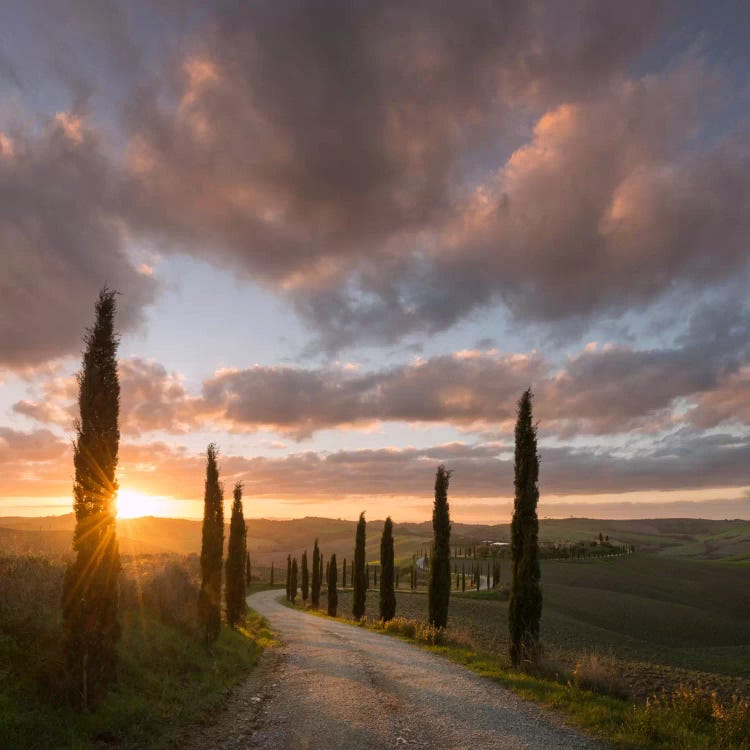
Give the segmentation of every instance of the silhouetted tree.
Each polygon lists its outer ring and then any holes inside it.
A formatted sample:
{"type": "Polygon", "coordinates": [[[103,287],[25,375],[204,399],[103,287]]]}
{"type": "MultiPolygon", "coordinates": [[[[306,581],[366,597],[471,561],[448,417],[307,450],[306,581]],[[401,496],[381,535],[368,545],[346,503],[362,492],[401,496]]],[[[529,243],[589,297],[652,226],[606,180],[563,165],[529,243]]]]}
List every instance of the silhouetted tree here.
{"type": "Polygon", "coordinates": [[[246,587],[250,587],[252,579],[251,564],[250,556],[248,551],[246,558],[246,587]]]}
{"type": "Polygon", "coordinates": [[[270,585],[273,586],[274,584],[274,564],[272,561],[271,565],[270,574],[270,585]]]}
{"type": "Polygon", "coordinates": [[[247,558],[246,533],[242,501],[242,484],[238,481],[234,487],[229,539],[225,569],[226,577],[225,592],[227,620],[230,626],[235,627],[244,617],[246,610],[246,571],[245,567],[247,558]]]}
{"type": "Polygon", "coordinates": [[[346,588],[346,559],[345,557],[343,561],[342,572],[342,588],[346,588]]]}
{"type": "Polygon", "coordinates": [[[360,515],[356,530],[355,545],[355,550],[352,574],[353,592],[353,606],[352,611],[354,619],[359,619],[365,614],[367,581],[365,566],[366,522],[364,516],[364,511],[360,515]]]}
{"type": "Polygon", "coordinates": [[[394,551],[393,526],[391,518],[387,517],[385,521],[381,538],[380,551],[381,570],[380,593],[380,618],[385,622],[395,617],[396,601],[394,589],[394,551]]]}
{"type": "Polygon", "coordinates": [[[199,595],[198,608],[199,620],[203,627],[205,644],[209,645],[217,639],[220,631],[221,619],[222,566],[224,531],[223,500],[223,487],[219,480],[219,471],[217,461],[218,449],[212,442],[207,449],[207,462],[204,499],[204,515],[202,533],[201,566],[202,581],[199,595]]]}
{"type": "Polygon", "coordinates": [[[319,565],[319,573],[318,578],[320,582],[322,588],[322,584],[325,579],[323,573],[323,564],[324,560],[322,554],[320,554],[319,565]]]}
{"type": "Polygon", "coordinates": [[[428,596],[429,622],[437,627],[447,627],[450,592],[450,533],[451,529],[447,493],[451,472],[446,470],[441,464],[437,469],[435,483],[435,495],[433,513],[433,545],[431,559],[428,596]]]}
{"type": "Polygon", "coordinates": [[[297,593],[298,585],[298,573],[299,575],[297,559],[295,557],[292,561],[290,576],[290,602],[295,603],[297,593]]]}
{"type": "Polygon", "coordinates": [[[316,537],[314,545],[312,560],[311,595],[311,603],[313,608],[317,609],[319,606],[321,583],[320,576],[320,553],[318,544],[318,540],[316,537]]]}
{"type": "Polygon", "coordinates": [[[286,597],[287,601],[291,601],[291,581],[292,561],[290,553],[287,558],[287,563],[286,586],[286,597]]]}
{"type": "Polygon", "coordinates": [[[465,592],[466,588],[466,578],[465,571],[462,571],[462,577],[461,588],[462,592],[465,592]]]}
{"type": "Polygon", "coordinates": [[[338,596],[337,591],[337,569],[336,556],[334,552],[331,557],[328,567],[327,588],[327,611],[329,616],[335,617],[337,613],[338,596]]]}
{"type": "Polygon", "coordinates": [[[306,603],[309,595],[309,575],[307,554],[306,550],[302,553],[301,564],[301,593],[303,601],[306,603]]]}
{"type": "Polygon", "coordinates": [[[518,403],[518,416],[515,431],[514,511],[511,527],[511,549],[512,555],[511,588],[508,615],[510,642],[510,657],[513,665],[517,666],[523,662],[535,662],[539,654],[539,636],[542,607],[541,576],[538,553],[538,520],[537,513],[539,464],[536,429],[532,421],[532,392],[527,388],[518,403]]]}
{"type": "Polygon", "coordinates": [[[95,304],[95,326],[87,331],[81,371],[78,376],[78,403],[80,416],[75,425],[73,504],[76,520],[72,543],[76,558],[67,568],[63,585],[64,644],[69,675],[79,705],[86,709],[100,697],[114,676],[117,643],[120,637],[118,579],[120,564],[115,519],[115,497],[118,487],[116,476],[119,446],[119,384],[116,355],[119,342],[114,330],[114,319],[116,311],[115,292],[104,287],[95,304]]]}

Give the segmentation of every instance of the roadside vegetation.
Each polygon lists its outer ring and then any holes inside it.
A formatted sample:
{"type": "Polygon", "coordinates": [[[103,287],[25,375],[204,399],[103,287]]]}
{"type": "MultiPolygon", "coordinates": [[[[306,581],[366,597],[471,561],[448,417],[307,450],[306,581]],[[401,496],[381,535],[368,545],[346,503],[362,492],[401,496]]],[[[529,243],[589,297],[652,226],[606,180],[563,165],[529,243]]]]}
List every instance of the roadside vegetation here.
{"type": "Polygon", "coordinates": [[[193,725],[209,717],[225,698],[230,688],[245,678],[265,646],[271,643],[271,635],[262,619],[251,612],[238,629],[223,628],[210,651],[202,644],[202,631],[197,618],[198,570],[196,558],[123,558],[120,609],[121,636],[117,650],[119,657],[111,685],[94,712],[76,711],[65,678],[65,656],[62,644],[63,625],[60,608],[64,564],[30,556],[0,559],[0,746],[5,750],[25,750],[59,747],[91,748],[111,745],[123,748],[167,748],[193,725]]]}

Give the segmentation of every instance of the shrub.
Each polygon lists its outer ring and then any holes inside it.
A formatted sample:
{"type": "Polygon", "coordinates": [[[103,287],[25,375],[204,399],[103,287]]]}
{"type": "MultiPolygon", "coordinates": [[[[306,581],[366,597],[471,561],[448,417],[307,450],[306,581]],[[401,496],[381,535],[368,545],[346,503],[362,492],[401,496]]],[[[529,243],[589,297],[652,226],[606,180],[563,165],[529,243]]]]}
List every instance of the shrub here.
{"type": "Polygon", "coordinates": [[[628,691],[622,679],[617,662],[613,654],[603,655],[593,651],[582,654],[577,661],[572,674],[572,681],[575,686],[592,690],[603,694],[624,698],[628,697],[628,691]]]}
{"type": "Polygon", "coordinates": [[[156,573],[144,583],[143,592],[144,603],[150,606],[164,623],[171,624],[189,632],[194,631],[198,625],[195,603],[198,596],[199,588],[185,565],[173,561],[167,563],[162,570],[156,573]]]}

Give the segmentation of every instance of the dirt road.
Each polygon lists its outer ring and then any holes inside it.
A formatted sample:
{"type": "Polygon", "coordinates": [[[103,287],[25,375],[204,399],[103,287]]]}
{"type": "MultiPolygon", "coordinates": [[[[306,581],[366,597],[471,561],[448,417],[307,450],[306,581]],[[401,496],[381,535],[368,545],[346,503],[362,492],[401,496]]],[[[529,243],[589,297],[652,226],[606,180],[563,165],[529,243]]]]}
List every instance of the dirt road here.
{"type": "Polygon", "coordinates": [[[602,746],[568,728],[554,715],[517,697],[500,686],[442,658],[391,637],[289,609],[279,602],[279,590],[259,593],[249,597],[250,606],[268,619],[282,644],[265,655],[260,667],[238,692],[218,723],[192,739],[202,748],[257,748],[261,750],[377,750],[389,748],[408,750],[468,750],[533,748],[540,750],[593,750],[602,746]]]}

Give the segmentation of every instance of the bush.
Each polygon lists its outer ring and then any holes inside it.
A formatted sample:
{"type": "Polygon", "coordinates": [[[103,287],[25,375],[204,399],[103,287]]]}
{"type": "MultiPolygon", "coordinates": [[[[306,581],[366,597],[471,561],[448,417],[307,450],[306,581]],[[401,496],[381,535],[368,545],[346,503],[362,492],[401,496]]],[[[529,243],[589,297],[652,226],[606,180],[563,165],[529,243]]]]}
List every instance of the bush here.
{"type": "Polygon", "coordinates": [[[577,661],[572,674],[572,682],[576,687],[588,689],[607,695],[624,698],[628,698],[628,691],[621,677],[619,667],[612,652],[605,656],[593,651],[584,653],[577,661]]]}
{"type": "Polygon", "coordinates": [[[625,735],[633,739],[656,744],[661,747],[685,750],[696,748],[721,748],[725,750],[750,750],[750,704],[745,700],[735,696],[729,701],[719,700],[717,693],[698,688],[680,686],[670,694],[650,697],[645,706],[633,706],[628,718],[625,735]]]}
{"type": "Polygon", "coordinates": [[[0,559],[0,664],[3,664],[2,677],[19,690],[31,689],[41,698],[59,699],[64,691],[64,658],[61,647],[62,631],[60,607],[64,566],[46,559],[26,556],[0,559]],[[24,687],[24,683],[30,683],[29,687],[24,687]]]}
{"type": "Polygon", "coordinates": [[[193,632],[198,628],[197,611],[197,604],[199,589],[197,583],[192,577],[186,565],[173,561],[167,563],[161,571],[156,573],[144,584],[143,593],[144,603],[152,607],[159,617],[164,623],[176,626],[188,632],[193,632]]]}

